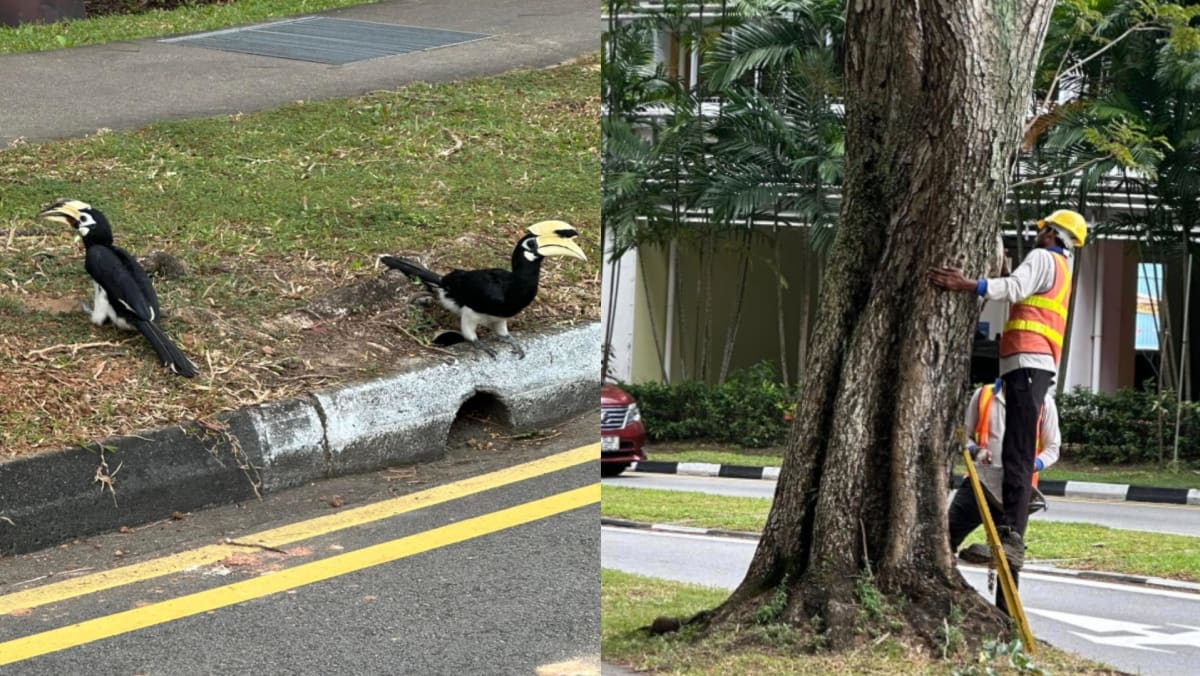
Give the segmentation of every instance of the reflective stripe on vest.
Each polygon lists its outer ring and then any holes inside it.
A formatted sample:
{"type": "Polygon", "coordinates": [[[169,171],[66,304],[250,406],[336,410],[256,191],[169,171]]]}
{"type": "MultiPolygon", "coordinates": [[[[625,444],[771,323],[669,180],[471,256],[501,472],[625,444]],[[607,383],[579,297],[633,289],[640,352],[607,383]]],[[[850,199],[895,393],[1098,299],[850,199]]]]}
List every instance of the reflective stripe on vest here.
{"type": "Polygon", "coordinates": [[[1051,354],[1057,367],[1059,362],[1065,333],[1068,313],[1067,303],[1071,287],[1070,270],[1065,256],[1051,251],[1056,267],[1055,279],[1051,288],[1044,293],[1036,294],[1013,304],[1001,338],[999,353],[1002,358],[1021,353],[1051,354]]]}
{"type": "MultiPolygon", "coordinates": [[[[994,385],[981,387],[978,403],[978,415],[975,433],[975,441],[978,446],[986,448],[988,444],[988,440],[990,421],[990,409],[998,387],[994,385]]],[[[1039,410],[1035,448],[1035,458],[1041,455],[1042,447],[1041,428],[1043,408],[1039,410]]],[[[1038,472],[1034,471],[1032,475],[1032,485],[1035,489],[1038,485],[1038,472]]]]}

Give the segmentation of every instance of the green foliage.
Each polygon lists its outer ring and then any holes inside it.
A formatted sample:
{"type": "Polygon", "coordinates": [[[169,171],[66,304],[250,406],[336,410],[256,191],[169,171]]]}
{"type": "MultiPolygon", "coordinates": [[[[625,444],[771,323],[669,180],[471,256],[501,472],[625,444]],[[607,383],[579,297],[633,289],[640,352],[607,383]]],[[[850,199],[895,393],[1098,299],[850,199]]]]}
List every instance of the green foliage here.
{"type": "Polygon", "coordinates": [[[1195,18],[1200,15],[1200,5],[1149,0],[1062,0],[1056,5],[1036,76],[1035,95],[1046,104],[1026,129],[1027,153],[1021,158],[1023,174],[1042,177],[1018,182],[1019,202],[1039,212],[1057,206],[1064,198],[1086,204],[1095,200],[1102,180],[1122,171],[1126,179],[1118,189],[1169,207],[1109,216],[1096,225],[1095,236],[1115,228],[1141,235],[1152,245],[1178,242],[1181,229],[1192,227],[1200,210],[1200,173],[1196,159],[1200,149],[1200,31],[1195,18]]]}
{"type": "MultiPolygon", "coordinates": [[[[1170,456],[1173,446],[1177,405],[1174,394],[1168,391],[1159,396],[1153,392],[1124,389],[1111,394],[1095,394],[1080,387],[1059,398],[1060,425],[1065,452],[1068,448],[1073,458],[1100,464],[1121,464],[1157,461],[1160,441],[1170,456]],[[1160,430],[1160,411],[1163,423],[1160,430]]],[[[1200,461],[1200,404],[1184,401],[1181,418],[1180,460],[1186,462],[1200,461]]]]}
{"type": "MultiPolygon", "coordinates": [[[[715,25],[689,17],[681,0],[668,0],[661,9],[624,23],[611,22],[603,39],[602,90],[608,110],[602,123],[603,223],[613,234],[615,256],[635,246],[701,234],[707,228],[724,235],[744,232],[748,219],[772,215],[822,225],[834,222],[838,207],[827,197],[841,180],[844,128],[840,110],[841,66],[837,57],[842,38],[842,0],[744,0],[728,3],[715,25]],[[676,36],[681,45],[700,49],[701,74],[695,87],[654,64],[655,34],[676,36]],[[702,227],[684,220],[685,213],[705,210],[707,223],[702,227]]],[[[607,0],[608,15],[631,10],[628,0],[607,0]]],[[[813,243],[818,247],[832,240],[827,234],[813,243]]]]}
{"type": "Polygon", "coordinates": [[[975,663],[953,671],[953,676],[995,676],[999,673],[1012,673],[1009,669],[1014,670],[1018,674],[1032,676],[1044,676],[1046,672],[1034,664],[1030,655],[1024,651],[1022,643],[1019,639],[1015,639],[1010,643],[1006,643],[994,641],[985,641],[977,656],[975,663]],[[1008,668],[997,671],[996,666],[997,661],[1006,658],[1008,668]]]}
{"type": "Polygon", "coordinates": [[[668,385],[657,383],[623,386],[637,400],[651,441],[699,439],[728,442],[751,448],[758,448],[781,444],[785,439],[789,428],[782,412],[795,400],[795,394],[780,383],[772,366],[765,361],[747,369],[734,372],[726,382],[719,385],[690,381],[668,385]]]}
{"type": "Polygon", "coordinates": [[[755,624],[767,626],[777,623],[781,620],[786,609],[788,600],[787,589],[788,577],[785,575],[774,591],[769,601],[756,611],[754,618],[755,624]]]}
{"type": "Polygon", "coordinates": [[[855,589],[860,605],[868,620],[877,622],[885,618],[886,612],[886,602],[882,594],[870,576],[864,576],[857,579],[855,589]]]}
{"type": "Polygon", "coordinates": [[[943,625],[937,630],[942,659],[946,659],[950,656],[956,654],[962,649],[964,642],[964,637],[960,626],[963,618],[961,609],[957,605],[951,604],[949,616],[943,619],[943,625]]]}

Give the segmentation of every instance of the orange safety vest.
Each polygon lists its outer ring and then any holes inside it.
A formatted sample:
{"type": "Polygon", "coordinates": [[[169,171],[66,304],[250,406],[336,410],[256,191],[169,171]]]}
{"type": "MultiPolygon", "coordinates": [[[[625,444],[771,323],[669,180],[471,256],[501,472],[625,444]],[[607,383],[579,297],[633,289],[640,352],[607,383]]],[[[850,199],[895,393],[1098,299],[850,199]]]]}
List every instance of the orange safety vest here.
{"type": "MultiPolygon", "coordinates": [[[[1000,387],[999,382],[997,384],[981,388],[978,406],[978,418],[975,433],[975,441],[978,446],[986,448],[988,444],[988,440],[990,420],[990,407],[993,400],[1000,387]]],[[[1035,447],[1035,458],[1041,454],[1042,450],[1041,425],[1041,409],[1039,413],[1035,447]]],[[[1038,484],[1038,472],[1034,471],[1032,475],[1032,485],[1035,489],[1038,484]]]]}
{"type": "Polygon", "coordinates": [[[1004,326],[999,349],[1000,357],[1006,357],[1021,353],[1052,354],[1056,367],[1059,362],[1067,323],[1068,309],[1066,304],[1069,297],[1071,286],[1070,272],[1066,256],[1051,251],[1056,265],[1055,282],[1049,290],[1014,303],[1010,310],[1008,320],[1004,326]]]}

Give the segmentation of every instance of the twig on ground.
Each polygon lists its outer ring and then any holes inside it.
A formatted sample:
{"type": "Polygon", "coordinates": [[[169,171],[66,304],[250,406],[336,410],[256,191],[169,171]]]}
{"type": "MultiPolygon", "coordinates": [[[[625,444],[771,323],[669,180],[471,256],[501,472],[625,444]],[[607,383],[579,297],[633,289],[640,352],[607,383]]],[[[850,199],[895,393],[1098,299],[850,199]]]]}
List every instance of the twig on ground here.
{"type": "Polygon", "coordinates": [[[33,583],[45,579],[70,575],[83,572],[94,570],[94,567],[83,567],[79,568],[55,573],[53,572],[40,576],[19,582],[13,583],[14,586],[18,586],[33,583]]]}
{"type": "Polygon", "coordinates": [[[116,469],[110,472],[107,461],[104,457],[104,447],[100,446],[100,463],[96,469],[94,480],[95,483],[100,483],[102,492],[106,489],[110,492],[115,506],[117,506],[117,501],[115,489],[115,476],[124,464],[120,463],[116,469]]]}
{"type": "Polygon", "coordinates": [[[499,435],[495,438],[509,440],[530,440],[543,441],[553,439],[562,435],[562,431],[552,430],[544,433],[538,429],[532,432],[526,432],[509,435],[499,435]]]}
{"type": "Polygon", "coordinates": [[[28,352],[25,357],[30,358],[36,356],[44,356],[52,352],[63,350],[69,350],[73,358],[77,354],[79,350],[100,347],[114,347],[122,345],[125,341],[116,342],[108,341],[102,341],[100,342],[79,343],[71,344],[58,344],[28,352]]]}
{"type": "Polygon", "coordinates": [[[167,519],[162,519],[131,528],[128,528],[128,532],[135,532],[158,526],[176,520],[173,518],[165,518],[167,519]]]}
{"type": "Polygon", "coordinates": [[[236,541],[227,537],[222,539],[222,543],[228,545],[236,546],[257,548],[286,555],[289,553],[285,550],[272,546],[256,543],[252,543],[236,541]]]}
{"type": "Polygon", "coordinates": [[[415,479],[417,474],[415,466],[414,468],[389,468],[383,471],[383,476],[384,480],[389,482],[406,479],[415,479]]]}
{"type": "Polygon", "coordinates": [[[463,146],[463,141],[451,131],[443,127],[443,131],[449,135],[454,142],[454,146],[438,153],[438,157],[446,158],[461,150],[463,146]]]}
{"type": "Polygon", "coordinates": [[[384,325],[397,330],[401,332],[418,344],[422,348],[449,356],[457,358],[457,355],[450,351],[445,349],[428,344],[422,341],[400,324],[385,322],[384,325]]]}

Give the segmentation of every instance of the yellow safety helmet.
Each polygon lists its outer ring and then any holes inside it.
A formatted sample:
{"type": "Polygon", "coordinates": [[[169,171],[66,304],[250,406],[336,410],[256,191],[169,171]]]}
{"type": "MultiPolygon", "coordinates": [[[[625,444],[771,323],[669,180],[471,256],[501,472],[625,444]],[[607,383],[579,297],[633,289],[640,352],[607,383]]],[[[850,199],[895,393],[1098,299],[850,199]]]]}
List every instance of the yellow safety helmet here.
{"type": "Polygon", "coordinates": [[[1087,224],[1083,216],[1072,210],[1061,209],[1054,212],[1044,219],[1036,221],[1039,232],[1048,225],[1054,225],[1060,230],[1070,235],[1073,241],[1073,246],[1077,248],[1084,245],[1087,233],[1087,224]]]}

